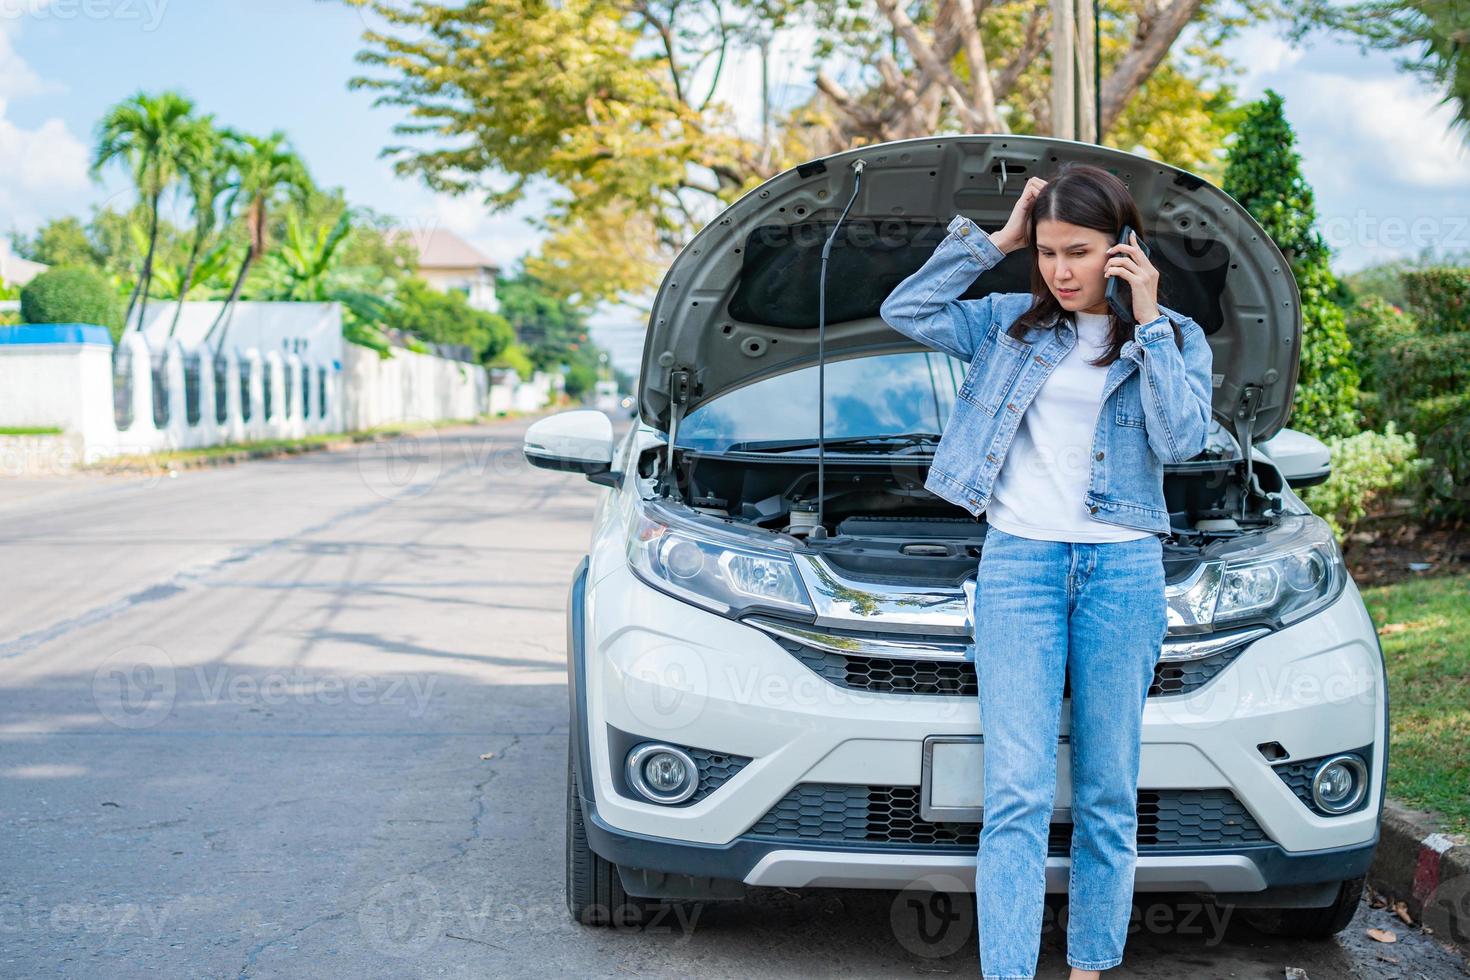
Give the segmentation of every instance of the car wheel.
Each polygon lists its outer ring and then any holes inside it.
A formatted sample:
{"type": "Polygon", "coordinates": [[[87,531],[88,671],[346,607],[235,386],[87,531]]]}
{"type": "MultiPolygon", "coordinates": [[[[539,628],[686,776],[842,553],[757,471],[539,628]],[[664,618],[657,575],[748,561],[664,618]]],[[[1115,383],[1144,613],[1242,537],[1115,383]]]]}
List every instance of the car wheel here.
{"type": "Polygon", "coordinates": [[[601,927],[614,926],[640,928],[656,917],[662,902],[630,896],[625,891],[616,865],[596,854],[588,845],[577,786],[575,761],[569,745],[568,759],[565,849],[566,853],[565,888],[567,907],[572,917],[583,925],[601,927]]]}
{"type": "Polygon", "coordinates": [[[1269,935],[1305,939],[1328,939],[1342,931],[1354,917],[1363,893],[1365,877],[1358,877],[1341,883],[1334,904],[1320,908],[1290,909],[1241,909],[1247,922],[1256,929],[1269,935]]]}

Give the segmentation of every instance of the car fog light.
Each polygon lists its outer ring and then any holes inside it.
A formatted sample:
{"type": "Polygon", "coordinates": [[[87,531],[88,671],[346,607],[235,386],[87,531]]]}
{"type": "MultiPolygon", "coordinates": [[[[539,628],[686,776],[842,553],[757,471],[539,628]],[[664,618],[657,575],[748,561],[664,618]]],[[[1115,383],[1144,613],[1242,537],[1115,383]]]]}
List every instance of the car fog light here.
{"type": "Polygon", "coordinates": [[[698,785],[698,771],[693,759],[682,750],[665,744],[645,743],[634,748],[628,755],[626,762],[626,775],[631,786],[644,797],[656,803],[671,804],[682,802],[692,796],[698,785]]]}
{"type": "Polygon", "coordinates": [[[1324,761],[1315,772],[1312,782],[1313,800],[1319,808],[1330,813],[1343,813],[1351,810],[1360,803],[1367,790],[1366,767],[1357,755],[1336,756],[1324,761]]]}

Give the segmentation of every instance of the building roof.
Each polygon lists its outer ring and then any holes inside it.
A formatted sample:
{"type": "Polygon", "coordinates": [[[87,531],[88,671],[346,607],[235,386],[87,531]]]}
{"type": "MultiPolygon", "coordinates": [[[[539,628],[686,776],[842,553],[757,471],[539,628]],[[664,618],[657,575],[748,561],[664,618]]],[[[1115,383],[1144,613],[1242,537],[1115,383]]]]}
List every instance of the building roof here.
{"type": "Polygon", "coordinates": [[[395,240],[408,240],[418,252],[418,263],[421,268],[463,268],[476,267],[487,268],[498,274],[499,267],[485,254],[452,232],[444,229],[402,230],[395,234],[395,240]]]}
{"type": "Polygon", "coordinates": [[[8,243],[0,242],[0,282],[10,286],[23,286],[49,267],[46,265],[21,258],[11,251],[8,243]]]}

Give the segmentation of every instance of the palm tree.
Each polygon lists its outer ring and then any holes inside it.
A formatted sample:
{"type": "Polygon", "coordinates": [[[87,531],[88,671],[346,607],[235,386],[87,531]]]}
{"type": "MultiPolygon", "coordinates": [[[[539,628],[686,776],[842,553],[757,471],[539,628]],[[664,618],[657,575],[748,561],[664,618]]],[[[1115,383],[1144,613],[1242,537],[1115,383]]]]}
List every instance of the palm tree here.
{"type": "Polygon", "coordinates": [[[157,95],[140,92],[110,108],[97,126],[91,171],[96,180],[106,165],[114,161],[124,162],[129,168],[136,190],[148,208],[150,219],[147,248],[140,275],[129,302],[124,323],[129,323],[135,303],[139,303],[138,328],[142,326],[158,235],[160,202],[163,196],[177,180],[188,143],[197,137],[194,102],[177,91],[166,91],[157,95]]]}
{"type": "Polygon", "coordinates": [[[190,199],[193,224],[188,256],[177,290],[178,303],[168,334],[171,338],[177,327],[185,300],[198,272],[201,259],[208,253],[218,230],[228,222],[228,211],[221,215],[221,201],[231,189],[232,161],[225,148],[220,131],[213,125],[213,115],[195,119],[190,137],[184,144],[184,158],[181,162],[185,189],[190,199]]]}
{"type": "Polygon", "coordinates": [[[205,338],[206,342],[224,324],[217,350],[222,350],[228,327],[228,320],[238,299],[250,267],[267,251],[268,207],[278,192],[284,190],[305,198],[312,190],[312,182],[303,162],[291,148],[284,133],[277,131],[266,137],[259,137],[224,129],[223,134],[230,149],[236,176],[228,206],[230,213],[237,213],[237,205],[243,201],[248,240],[247,250],[227,300],[205,338]]]}

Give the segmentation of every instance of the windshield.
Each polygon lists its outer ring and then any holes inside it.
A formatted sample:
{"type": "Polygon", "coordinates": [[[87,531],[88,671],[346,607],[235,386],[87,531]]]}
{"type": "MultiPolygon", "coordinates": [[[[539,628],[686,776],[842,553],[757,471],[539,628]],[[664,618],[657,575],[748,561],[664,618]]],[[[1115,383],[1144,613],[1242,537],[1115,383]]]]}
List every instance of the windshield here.
{"type": "MultiPolygon", "coordinates": [[[[914,351],[834,360],[825,364],[826,440],[942,432],[967,364],[938,351],[914,351]]],[[[676,440],[678,447],[723,452],[734,444],[778,440],[816,440],[818,432],[818,374],[816,365],[748,384],[701,405],[679,423],[676,440]]]]}

